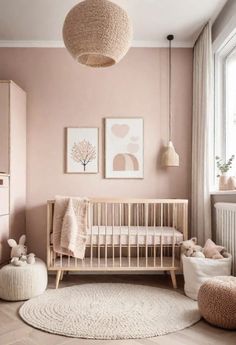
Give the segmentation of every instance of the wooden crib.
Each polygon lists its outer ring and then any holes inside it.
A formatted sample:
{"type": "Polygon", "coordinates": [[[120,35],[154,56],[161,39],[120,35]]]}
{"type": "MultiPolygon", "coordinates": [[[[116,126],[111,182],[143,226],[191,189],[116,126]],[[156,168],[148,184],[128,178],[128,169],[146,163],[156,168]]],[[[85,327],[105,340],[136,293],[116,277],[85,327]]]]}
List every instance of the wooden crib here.
{"type": "Polygon", "coordinates": [[[140,272],[153,271],[170,271],[173,287],[177,287],[176,282],[175,271],[180,268],[180,243],[187,239],[188,229],[188,201],[176,199],[105,199],[93,198],[90,199],[87,217],[88,228],[87,231],[87,240],[85,258],[82,260],[54,252],[52,241],[53,223],[54,201],[47,201],[47,265],[49,271],[56,271],[56,289],[59,285],[59,281],[63,278],[64,271],[93,272],[129,272],[136,271],[140,272]]]}

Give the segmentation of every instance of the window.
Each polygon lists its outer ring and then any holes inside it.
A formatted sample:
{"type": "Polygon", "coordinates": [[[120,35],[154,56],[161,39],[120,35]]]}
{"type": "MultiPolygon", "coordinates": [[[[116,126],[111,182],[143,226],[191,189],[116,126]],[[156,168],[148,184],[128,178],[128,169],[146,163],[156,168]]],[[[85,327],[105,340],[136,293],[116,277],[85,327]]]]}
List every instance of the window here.
{"type": "MultiPolygon", "coordinates": [[[[226,133],[225,138],[225,146],[226,158],[236,154],[236,49],[234,49],[231,54],[228,55],[226,59],[225,72],[226,81],[225,96],[225,111],[226,115],[225,128],[226,133]]],[[[233,169],[236,169],[235,161],[233,169]]]]}
{"type": "MultiPolygon", "coordinates": [[[[215,54],[215,124],[214,156],[218,155],[225,160],[227,160],[233,155],[235,155],[234,165],[230,171],[230,174],[236,176],[236,34],[215,54]]],[[[216,167],[214,167],[214,176],[212,176],[212,188],[218,184],[216,178],[217,172],[216,167]]]]}

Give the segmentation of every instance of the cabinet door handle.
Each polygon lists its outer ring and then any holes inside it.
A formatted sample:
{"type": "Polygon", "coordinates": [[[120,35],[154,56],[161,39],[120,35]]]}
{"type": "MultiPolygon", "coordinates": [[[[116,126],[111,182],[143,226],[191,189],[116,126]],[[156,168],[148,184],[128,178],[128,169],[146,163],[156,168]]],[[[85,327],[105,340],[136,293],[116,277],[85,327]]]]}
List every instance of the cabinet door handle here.
{"type": "Polygon", "coordinates": [[[0,186],[3,186],[4,180],[2,179],[0,179],[0,186]]]}

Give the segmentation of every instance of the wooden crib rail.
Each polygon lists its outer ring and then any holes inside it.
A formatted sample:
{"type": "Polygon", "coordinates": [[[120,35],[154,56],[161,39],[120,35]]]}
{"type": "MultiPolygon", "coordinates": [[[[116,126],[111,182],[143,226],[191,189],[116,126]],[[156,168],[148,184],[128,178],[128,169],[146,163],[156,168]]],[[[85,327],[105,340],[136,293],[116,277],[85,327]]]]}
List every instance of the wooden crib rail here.
{"type": "MultiPolygon", "coordinates": [[[[127,203],[134,204],[154,204],[152,203],[159,204],[181,204],[188,205],[188,200],[186,199],[151,199],[131,198],[129,199],[125,198],[88,198],[91,203],[112,203],[129,204],[127,203]]],[[[52,199],[47,201],[48,204],[54,204],[56,200],[52,199]]]]}

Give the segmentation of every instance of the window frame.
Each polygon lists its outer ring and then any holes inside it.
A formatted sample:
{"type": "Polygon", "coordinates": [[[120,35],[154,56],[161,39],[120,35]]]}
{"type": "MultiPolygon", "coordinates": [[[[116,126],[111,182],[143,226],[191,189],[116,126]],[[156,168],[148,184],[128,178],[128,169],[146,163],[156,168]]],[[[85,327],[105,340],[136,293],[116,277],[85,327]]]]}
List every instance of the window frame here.
{"type": "Polygon", "coordinates": [[[226,119],[227,115],[226,100],[226,93],[227,91],[226,86],[227,82],[226,77],[227,60],[230,55],[235,51],[236,47],[236,31],[214,54],[214,117],[213,130],[214,134],[213,147],[213,151],[214,155],[213,160],[213,173],[211,178],[210,185],[212,190],[216,190],[217,182],[217,171],[215,161],[216,154],[225,160],[226,158],[226,119]]]}

